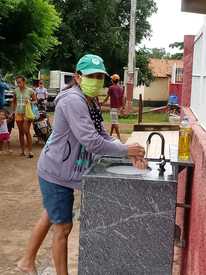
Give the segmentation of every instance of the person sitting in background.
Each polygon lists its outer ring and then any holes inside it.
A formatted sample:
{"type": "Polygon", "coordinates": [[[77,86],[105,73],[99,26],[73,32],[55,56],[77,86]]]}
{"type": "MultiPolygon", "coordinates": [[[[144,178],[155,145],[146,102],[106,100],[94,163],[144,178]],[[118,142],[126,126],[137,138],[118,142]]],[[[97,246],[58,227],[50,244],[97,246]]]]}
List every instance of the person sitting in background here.
{"type": "Polygon", "coordinates": [[[123,107],[124,96],[124,92],[123,88],[119,85],[119,81],[120,79],[119,75],[115,74],[114,73],[111,77],[112,81],[112,85],[110,86],[108,90],[108,94],[104,101],[103,101],[102,105],[106,103],[109,97],[110,99],[110,108],[111,126],[110,135],[112,136],[114,129],[116,133],[119,140],[120,140],[120,133],[119,129],[118,116],[120,109],[121,108],[123,107]]]}
{"type": "Polygon", "coordinates": [[[4,152],[4,144],[8,145],[7,146],[7,151],[10,152],[10,134],[8,130],[7,123],[6,114],[4,110],[0,110],[0,154],[4,152]]]}

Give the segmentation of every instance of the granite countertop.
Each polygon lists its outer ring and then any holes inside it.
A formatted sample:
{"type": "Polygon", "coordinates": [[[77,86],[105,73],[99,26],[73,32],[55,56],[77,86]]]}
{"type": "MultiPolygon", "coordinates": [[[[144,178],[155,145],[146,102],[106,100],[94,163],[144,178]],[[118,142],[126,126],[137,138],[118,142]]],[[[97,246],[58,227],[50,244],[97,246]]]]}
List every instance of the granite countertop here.
{"type": "Polygon", "coordinates": [[[106,156],[108,157],[102,157],[92,165],[90,169],[88,170],[84,176],[85,178],[89,177],[102,178],[107,178],[112,179],[110,178],[121,179],[140,179],[141,181],[160,182],[158,181],[171,182],[176,182],[177,180],[173,175],[172,171],[172,167],[170,163],[166,163],[165,168],[166,172],[165,170],[163,177],[159,175],[159,167],[158,162],[154,161],[149,161],[149,166],[151,170],[143,174],[132,175],[128,175],[112,173],[107,171],[107,167],[108,168],[112,166],[121,165],[132,166],[131,160],[130,162],[129,159],[118,158],[114,158],[110,157],[106,156]]]}

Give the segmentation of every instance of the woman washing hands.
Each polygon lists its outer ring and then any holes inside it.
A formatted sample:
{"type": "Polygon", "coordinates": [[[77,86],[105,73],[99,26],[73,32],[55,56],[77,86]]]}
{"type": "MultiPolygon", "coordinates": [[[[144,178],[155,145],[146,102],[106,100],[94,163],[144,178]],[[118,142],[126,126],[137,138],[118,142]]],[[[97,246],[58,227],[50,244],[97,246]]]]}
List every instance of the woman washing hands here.
{"type": "MultiPolygon", "coordinates": [[[[133,148],[134,144],[133,146],[132,144],[132,148],[129,156],[129,152],[128,155],[130,158],[134,167],[137,167],[135,168],[143,170],[148,168],[148,162],[145,158],[144,160],[145,151],[143,147],[138,144],[136,144],[136,150],[138,150],[138,153],[137,151],[135,152],[135,149],[133,148]],[[131,154],[133,154],[134,152],[134,155],[131,154]]],[[[128,145],[128,151],[131,150],[129,149],[131,145],[128,145]]]]}
{"type": "Polygon", "coordinates": [[[126,145],[116,141],[104,130],[102,115],[97,103],[96,98],[103,87],[106,70],[102,58],[95,55],[89,54],[82,57],[77,64],[72,87],[59,93],[55,101],[56,106],[54,116],[53,131],[39,158],[38,165],[38,170],[39,182],[43,200],[44,210],[34,229],[27,247],[25,254],[18,264],[19,269],[30,274],[37,274],[35,263],[36,256],[41,244],[46,236],[52,224],[53,230],[53,240],[52,247],[53,257],[57,275],[68,275],[67,262],[67,243],[68,237],[72,229],[72,214],[74,197],[73,193],[75,189],[81,188],[81,182],[82,176],[85,171],[92,163],[94,154],[103,155],[126,156],[133,158],[135,167],[143,167],[145,151],[143,147],[137,144],[126,145]]]}

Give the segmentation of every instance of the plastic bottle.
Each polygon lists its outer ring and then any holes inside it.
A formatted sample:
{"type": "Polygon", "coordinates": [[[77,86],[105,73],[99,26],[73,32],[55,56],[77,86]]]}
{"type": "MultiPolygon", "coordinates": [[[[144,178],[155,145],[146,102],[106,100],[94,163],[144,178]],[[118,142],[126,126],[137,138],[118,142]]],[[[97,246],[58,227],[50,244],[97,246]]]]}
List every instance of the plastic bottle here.
{"type": "Polygon", "coordinates": [[[189,160],[190,158],[190,147],[192,136],[192,129],[189,124],[189,120],[188,117],[185,116],[181,122],[180,126],[179,137],[178,155],[179,160],[189,160]]]}

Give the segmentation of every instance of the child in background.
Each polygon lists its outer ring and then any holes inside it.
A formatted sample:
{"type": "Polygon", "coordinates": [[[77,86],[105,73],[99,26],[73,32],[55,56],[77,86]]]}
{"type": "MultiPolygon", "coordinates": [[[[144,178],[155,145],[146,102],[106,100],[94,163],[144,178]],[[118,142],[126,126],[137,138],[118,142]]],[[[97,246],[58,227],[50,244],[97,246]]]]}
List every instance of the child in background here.
{"type": "Polygon", "coordinates": [[[13,113],[8,112],[10,111],[5,110],[6,117],[7,123],[8,131],[11,137],[11,132],[15,125],[15,114],[13,113]]]}
{"type": "Polygon", "coordinates": [[[4,145],[5,143],[7,147],[7,151],[10,152],[10,134],[8,130],[7,123],[6,114],[4,110],[0,110],[0,153],[1,155],[4,151],[4,145]]]}

